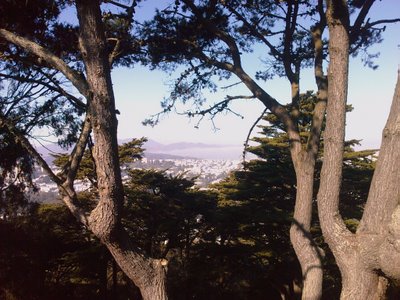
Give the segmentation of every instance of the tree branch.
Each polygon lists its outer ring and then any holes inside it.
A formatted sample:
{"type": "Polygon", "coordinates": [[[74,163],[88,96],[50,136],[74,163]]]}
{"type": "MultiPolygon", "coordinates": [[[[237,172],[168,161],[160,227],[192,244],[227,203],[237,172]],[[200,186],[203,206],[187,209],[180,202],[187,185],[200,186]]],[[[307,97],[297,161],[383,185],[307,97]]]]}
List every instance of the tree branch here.
{"type": "Polygon", "coordinates": [[[256,37],[262,41],[270,50],[273,56],[278,59],[282,59],[282,56],[280,52],[267,40],[263,34],[261,34],[259,30],[258,31],[256,25],[251,24],[245,19],[243,15],[239,13],[230,6],[229,6],[225,3],[224,3],[228,10],[235,15],[237,19],[241,21],[250,31],[254,37],[256,37]]]}
{"type": "Polygon", "coordinates": [[[188,0],[184,0],[184,3],[190,8],[197,18],[201,19],[208,28],[222,41],[227,45],[230,50],[233,63],[234,67],[241,67],[241,61],[240,52],[238,47],[234,39],[227,33],[219,29],[212,23],[207,19],[204,18],[196,6],[197,5],[194,5],[193,1],[188,0]]]}
{"type": "Polygon", "coordinates": [[[84,154],[86,147],[91,131],[91,127],[90,118],[87,114],[82,127],[81,133],[77,142],[69,158],[68,163],[66,167],[64,167],[64,174],[66,178],[65,183],[67,185],[72,186],[77,174],[78,170],[80,166],[80,162],[84,154]]]}
{"type": "Polygon", "coordinates": [[[6,126],[9,131],[13,134],[17,142],[19,142],[28,152],[34,159],[45,171],[51,179],[52,181],[56,183],[62,193],[64,202],[71,212],[83,225],[87,226],[88,224],[87,218],[85,212],[75,204],[76,200],[76,194],[73,188],[64,185],[62,179],[55,174],[47,163],[42,157],[36,150],[25,136],[15,127],[13,123],[5,118],[0,114],[0,126],[6,126]]]}
{"type": "Polygon", "coordinates": [[[365,25],[364,29],[369,29],[373,27],[374,26],[382,24],[387,24],[400,22],[400,18],[396,18],[398,19],[384,19],[373,22],[369,22],[365,25]]]}
{"type": "Polygon", "coordinates": [[[351,29],[351,33],[354,39],[354,33],[359,31],[370,9],[375,1],[376,0],[366,0],[363,5],[353,25],[351,29]]]}
{"type": "Polygon", "coordinates": [[[16,80],[20,82],[30,83],[34,83],[39,84],[47,88],[52,91],[56,92],[70,100],[77,108],[81,109],[85,109],[86,105],[85,103],[84,103],[78,98],[67,92],[49,76],[41,71],[38,71],[45,77],[55,85],[53,85],[49,84],[49,83],[39,79],[38,80],[31,78],[27,76],[19,76],[2,73],[0,73],[0,77],[4,77],[4,78],[16,80]]]}
{"type": "Polygon", "coordinates": [[[14,44],[32,53],[45,61],[53,68],[59,71],[65,75],[78,90],[81,94],[88,98],[90,97],[90,93],[88,85],[86,81],[82,75],[68,66],[64,61],[55,55],[45,48],[34,42],[26,38],[20,36],[5,29],[0,29],[0,36],[9,42],[14,44]]]}
{"type": "Polygon", "coordinates": [[[327,99],[327,88],[328,82],[323,70],[323,46],[322,35],[326,25],[326,18],[323,9],[323,0],[318,0],[318,9],[320,17],[320,22],[317,23],[315,27],[311,29],[314,47],[314,54],[315,58],[314,63],[314,74],[318,90],[317,95],[318,100],[314,108],[313,118],[307,143],[307,151],[315,158],[317,157],[324,117],[326,109],[327,99]]]}
{"type": "Polygon", "coordinates": [[[265,108],[258,118],[256,120],[252,125],[251,128],[250,128],[245,141],[244,144],[243,155],[242,153],[243,166],[245,166],[247,149],[249,145],[249,143],[250,137],[253,131],[256,126],[261,120],[266,112],[267,112],[267,108],[265,108]]]}

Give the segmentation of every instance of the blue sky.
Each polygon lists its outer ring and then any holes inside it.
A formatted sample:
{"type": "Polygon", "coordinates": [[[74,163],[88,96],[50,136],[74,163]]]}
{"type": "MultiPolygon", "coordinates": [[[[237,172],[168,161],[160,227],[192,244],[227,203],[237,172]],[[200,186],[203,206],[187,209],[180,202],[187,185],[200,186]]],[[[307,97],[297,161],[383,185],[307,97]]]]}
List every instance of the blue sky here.
{"type": "MultiPolygon", "coordinates": [[[[204,120],[198,129],[194,128],[197,122],[172,113],[164,117],[160,124],[153,128],[143,126],[142,121],[149,116],[160,111],[160,102],[168,93],[167,82],[173,78],[160,71],[149,71],[146,67],[136,66],[132,69],[122,68],[115,69],[112,75],[116,99],[116,105],[121,113],[118,117],[119,121],[119,138],[125,138],[145,136],[163,143],[182,141],[219,144],[242,145],[252,124],[262,111],[264,107],[256,100],[244,100],[240,103],[236,103],[233,107],[243,115],[243,120],[233,115],[221,115],[215,119],[216,132],[211,121],[204,120]]],[[[347,138],[362,139],[363,148],[379,148],[381,133],[388,114],[393,94],[399,64],[400,24],[387,25],[384,35],[384,42],[372,48],[372,52],[380,52],[380,56],[376,61],[379,65],[378,69],[374,71],[363,66],[360,58],[351,59],[348,103],[354,105],[354,111],[348,114],[347,125],[347,138]]],[[[261,86],[274,97],[283,103],[289,102],[290,96],[290,85],[285,79],[275,79],[267,82],[261,82],[261,86]]],[[[396,0],[377,1],[371,12],[372,19],[381,18],[395,18],[400,16],[400,2],[396,0]]],[[[303,71],[300,85],[302,92],[315,89],[312,70],[303,71]]],[[[250,71],[260,64],[258,55],[254,55],[247,61],[250,71]]],[[[152,0],[142,4],[146,14],[150,14],[157,1],[152,0]]],[[[225,93],[218,93],[210,96],[210,103],[223,99],[225,93]]],[[[236,91],[244,94],[246,89],[227,92],[233,96],[236,91]]]]}

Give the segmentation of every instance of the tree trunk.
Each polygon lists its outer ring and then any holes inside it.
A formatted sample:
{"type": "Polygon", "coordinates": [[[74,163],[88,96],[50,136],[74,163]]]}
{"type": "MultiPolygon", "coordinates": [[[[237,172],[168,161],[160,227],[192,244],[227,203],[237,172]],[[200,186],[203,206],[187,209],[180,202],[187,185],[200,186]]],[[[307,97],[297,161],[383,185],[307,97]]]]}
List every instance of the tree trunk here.
{"type": "Polygon", "coordinates": [[[141,293],[144,300],[163,300],[167,299],[166,284],[167,260],[163,259],[155,259],[147,257],[140,250],[135,248],[131,243],[128,237],[126,237],[126,233],[122,232],[117,241],[113,242],[106,242],[105,244],[123,272],[127,275],[140,290],[141,293]]]}
{"type": "Polygon", "coordinates": [[[322,258],[322,251],[315,243],[310,233],[312,217],[312,206],[313,192],[314,170],[315,160],[304,151],[302,153],[304,157],[300,156],[301,160],[297,162],[294,160],[296,167],[295,166],[297,182],[296,200],[292,225],[290,231],[290,239],[293,246],[302,269],[303,280],[302,299],[306,300],[320,299],[322,295],[322,281],[323,277],[322,258]]]}
{"type": "MultiPolygon", "coordinates": [[[[380,297],[379,284],[379,276],[374,272],[370,270],[365,270],[365,267],[361,264],[355,264],[350,262],[347,266],[347,268],[342,268],[342,289],[340,297],[342,299],[357,299],[374,300],[385,299],[380,297]]],[[[353,259],[357,261],[357,258],[353,259]]]]}
{"type": "Polygon", "coordinates": [[[349,43],[349,19],[346,0],[328,0],[327,17],[330,37],[329,48],[330,60],[328,76],[328,95],[327,120],[325,134],[324,161],[321,173],[321,181],[318,196],[318,206],[319,216],[324,238],[334,255],[342,276],[342,288],[341,299],[368,300],[384,299],[388,282],[381,274],[396,279],[400,279],[400,185],[400,87],[399,76],[389,118],[383,133],[382,145],[363,216],[356,234],[351,233],[346,227],[339,213],[339,195],[342,171],[342,162],[345,121],[345,110],[347,94],[349,43]]]}
{"type": "Polygon", "coordinates": [[[91,95],[88,100],[88,113],[91,120],[95,142],[93,155],[95,160],[98,185],[99,201],[89,218],[89,228],[107,247],[120,267],[141,291],[143,299],[150,300],[167,299],[165,283],[166,270],[164,261],[151,259],[130,243],[128,235],[121,226],[120,213],[124,195],[118,156],[117,129],[117,123],[114,97],[113,93],[107,46],[101,19],[100,2],[91,0],[77,0],[76,4],[80,28],[80,47],[85,66],[87,79],[91,95]]]}
{"type": "Polygon", "coordinates": [[[2,118],[0,122],[9,128],[16,138],[46,171],[62,192],[64,202],[76,218],[85,226],[90,229],[111,252],[119,266],[138,287],[141,291],[144,299],[167,299],[165,288],[166,261],[150,259],[129,241],[129,236],[125,231],[121,224],[120,212],[124,197],[119,162],[117,136],[117,123],[115,105],[111,79],[107,44],[101,17],[100,0],[77,0],[76,5],[80,29],[80,38],[79,45],[86,72],[86,78],[71,68],[61,59],[42,46],[28,39],[2,28],[0,30],[0,36],[6,40],[30,52],[53,68],[63,73],[87,100],[87,107],[86,116],[79,140],[72,153],[67,172],[61,176],[57,176],[33,147],[25,136],[18,131],[12,123],[2,118]],[[91,129],[95,140],[93,155],[95,160],[99,200],[96,207],[88,214],[76,205],[76,195],[73,184],[91,129]]]}
{"type": "MultiPolygon", "coordinates": [[[[311,227],[314,174],[315,161],[317,154],[320,134],[325,107],[320,103],[315,107],[318,111],[313,121],[313,128],[310,134],[310,140],[307,151],[302,149],[301,138],[294,118],[288,114],[287,110],[261,88],[241,68],[237,68],[235,73],[269,110],[281,120],[284,125],[290,141],[290,151],[296,174],[297,186],[296,199],[293,222],[290,231],[290,239],[302,268],[303,276],[303,290],[302,295],[303,299],[319,299],[322,294],[322,282],[323,276],[321,251],[315,244],[309,231],[311,227]]],[[[297,97],[299,90],[299,85],[295,82],[292,86],[293,98],[297,97]]]]}

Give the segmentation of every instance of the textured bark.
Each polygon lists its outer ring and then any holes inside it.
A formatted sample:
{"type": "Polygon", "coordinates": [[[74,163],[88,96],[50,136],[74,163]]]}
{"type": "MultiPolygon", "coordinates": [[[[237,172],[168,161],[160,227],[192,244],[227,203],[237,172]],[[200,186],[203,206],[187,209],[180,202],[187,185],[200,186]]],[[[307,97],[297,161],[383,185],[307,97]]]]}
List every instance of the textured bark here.
{"type": "Polygon", "coordinates": [[[311,157],[304,151],[302,160],[297,161],[297,167],[295,167],[297,182],[296,180],[297,188],[296,199],[294,211],[293,222],[290,231],[290,239],[302,269],[303,279],[302,299],[320,299],[322,295],[322,287],[323,273],[322,262],[323,256],[321,251],[314,241],[310,233],[312,217],[312,207],[313,191],[314,171],[315,159],[311,157]]]}
{"type": "Polygon", "coordinates": [[[98,186],[99,202],[89,217],[89,228],[107,247],[120,267],[141,291],[143,299],[167,299],[165,285],[166,269],[161,261],[150,258],[132,245],[120,222],[120,212],[124,195],[118,156],[117,127],[117,121],[115,111],[115,103],[112,86],[107,47],[101,20],[100,2],[91,0],[81,0],[76,1],[80,30],[80,47],[86,71],[87,80],[90,90],[90,97],[88,101],[88,112],[91,120],[95,142],[93,154],[95,161],[98,186]]]}
{"type": "Polygon", "coordinates": [[[130,243],[127,237],[119,239],[119,243],[105,243],[110,252],[111,253],[123,272],[129,277],[140,290],[143,300],[163,300],[168,299],[166,289],[166,281],[167,261],[164,259],[156,259],[148,258],[132,245],[130,243]]]}
{"type": "Polygon", "coordinates": [[[338,240],[342,241],[344,239],[343,234],[347,237],[351,237],[351,233],[346,228],[339,214],[339,196],[342,174],[342,166],[344,145],[345,129],[345,113],[347,97],[348,69],[348,50],[349,44],[345,22],[348,21],[348,15],[343,17],[345,21],[337,19],[337,11],[333,12],[334,8],[338,10],[343,9],[341,0],[337,1],[328,1],[328,7],[327,14],[329,29],[329,48],[330,60],[328,72],[328,101],[327,108],[326,127],[324,135],[324,151],[323,164],[321,172],[321,181],[318,195],[319,215],[324,237],[328,242],[333,241],[336,245],[338,240]],[[333,6],[337,4],[338,8],[333,6]]]}
{"type": "Polygon", "coordinates": [[[92,125],[95,142],[93,154],[96,166],[96,173],[98,182],[99,202],[97,206],[91,213],[89,220],[90,229],[102,240],[112,239],[113,231],[119,227],[119,221],[120,207],[123,197],[123,190],[118,157],[117,128],[117,121],[115,113],[115,106],[110,73],[108,62],[108,55],[104,33],[101,24],[99,5],[98,1],[77,1],[77,8],[80,27],[80,46],[91,96],[88,100],[88,110],[92,125]]]}
{"type": "Polygon", "coordinates": [[[363,216],[356,234],[351,233],[346,227],[339,213],[339,195],[342,172],[342,161],[345,126],[345,110],[347,94],[349,45],[348,24],[349,20],[346,0],[327,0],[327,17],[329,29],[329,49],[330,59],[328,75],[328,94],[327,117],[325,135],[324,156],[318,200],[319,217],[324,238],[334,255],[342,276],[342,286],[341,299],[384,299],[388,280],[380,275],[400,279],[400,269],[399,265],[400,257],[400,210],[399,206],[400,198],[400,129],[400,85],[398,80],[389,118],[383,133],[382,147],[380,153],[363,216]]]}

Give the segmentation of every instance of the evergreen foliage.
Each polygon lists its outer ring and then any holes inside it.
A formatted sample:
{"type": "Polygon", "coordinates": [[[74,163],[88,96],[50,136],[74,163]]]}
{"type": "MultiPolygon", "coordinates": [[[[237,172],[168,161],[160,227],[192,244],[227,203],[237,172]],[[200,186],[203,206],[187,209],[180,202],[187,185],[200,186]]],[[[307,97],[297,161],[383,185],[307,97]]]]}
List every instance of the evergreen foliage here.
{"type": "MultiPolygon", "coordinates": [[[[243,170],[234,172],[225,180],[214,186],[219,192],[219,205],[222,210],[227,209],[227,215],[232,217],[222,228],[229,229],[236,228],[231,234],[231,239],[244,246],[250,247],[253,255],[264,254],[264,260],[260,259],[269,276],[268,280],[274,283],[275,292],[283,289],[284,284],[292,285],[292,293],[300,279],[301,273],[289,240],[289,230],[292,220],[292,213],[296,195],[295,173],[290,156],[289,141],[282,124],[274,115],[267,113],[263,119],[268,124],[258,126],[261,130],[258,136],[252,139],[254,145],[248,147],[247,151],[258,157],[245,163],[243,170]],[[276,271],[284,269],[286,273],[287,282],[276,282],[274,275],[276,271]]],[[[352,140],[346,143],[346,149],[345,153],[341,211],[348,227],[355,233],[358,222],[357,216],[361,216],[366,199],[374,168],[376,150],[355,151],[353,147],[360,141],[352,140]]],[[[328,248],[324,245],[318,223],[314,221],[312,232],[317,236],[316,240],[327,254],[325,289],[329,289],[329,297],[338,297],[340,283],[338,272],[328,248]]],[[[300,95],[299,117],[300,131],[302,139],[307,140],[312,120],[312,113],[317,97],[311,92],[300,95]]],[[[324,154],[320,151],[315,178],[316,183],[314,194],[315,200],[318,187],[319,173],[324,154]]],[[[353,108],[348,107],[348,112],[353,108]]]]}

